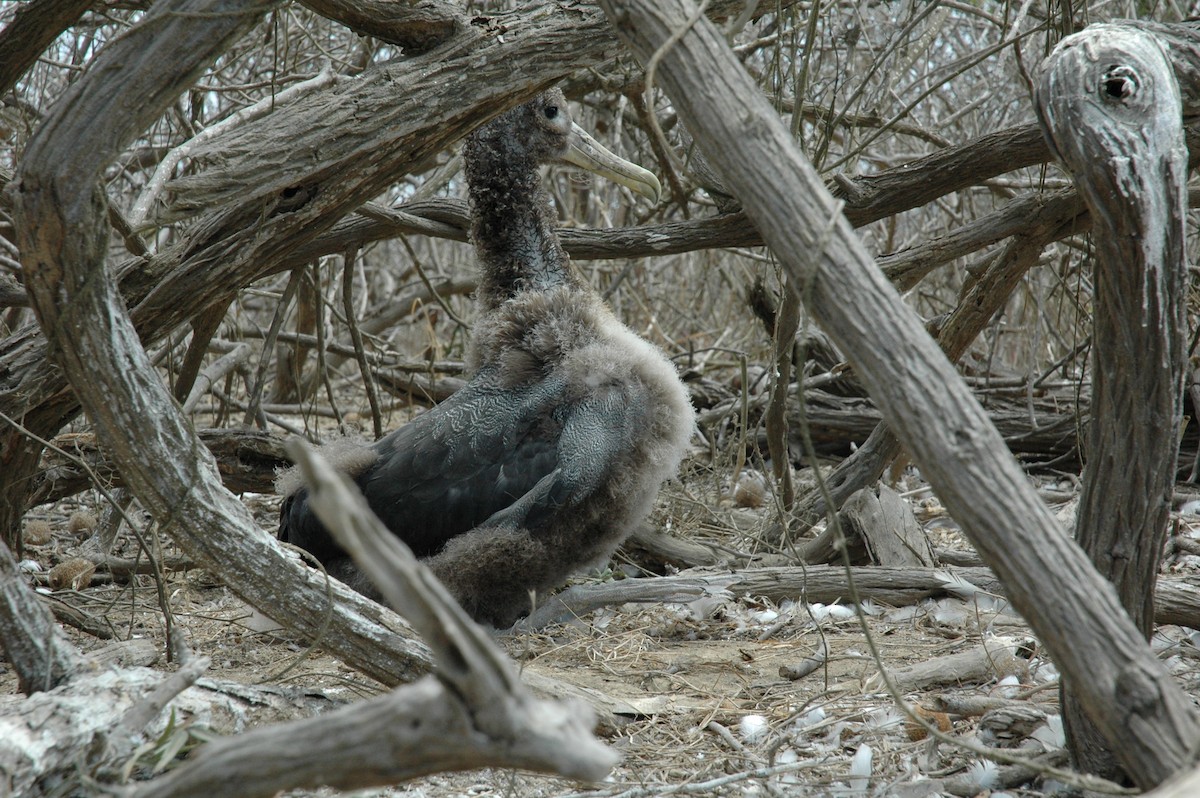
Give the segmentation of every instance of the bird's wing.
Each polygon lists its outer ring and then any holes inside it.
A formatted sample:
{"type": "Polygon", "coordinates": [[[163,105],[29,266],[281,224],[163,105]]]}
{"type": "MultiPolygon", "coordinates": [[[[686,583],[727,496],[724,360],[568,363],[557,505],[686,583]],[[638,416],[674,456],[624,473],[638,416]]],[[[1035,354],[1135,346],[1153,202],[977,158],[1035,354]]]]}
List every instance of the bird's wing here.
{"type": "Polygon", "coordinates": [[[583,392],[570,390],[564,381],[551,378],[525,389],[493,389],[478,381],[378,443],[381,458],[358,480],[372,507],[386,525],[408,543],[419,557],[436,553],[450,538],[483,524],[513,528],[541,523],[558,510],[572,506],[593,493],[610,474],[619,455],[628,449],[647,405],[643,387],[616,382],[583,392]]]}
{"type": "Polygon", "coordinates": [[[634,447],[635,439],[644,429],[646,412],[649,406],[647,390],[641,384],[615,381],[594,388],[582,396],[561,406],[561,427],[556,444],[555,469],[546,474],[516,501],[489,517],[482,525],[512,528],[521,527],[536,528],[551,520],[555,513],[569,510],[601,489],[623,466],[623,460],[634,447]]]}

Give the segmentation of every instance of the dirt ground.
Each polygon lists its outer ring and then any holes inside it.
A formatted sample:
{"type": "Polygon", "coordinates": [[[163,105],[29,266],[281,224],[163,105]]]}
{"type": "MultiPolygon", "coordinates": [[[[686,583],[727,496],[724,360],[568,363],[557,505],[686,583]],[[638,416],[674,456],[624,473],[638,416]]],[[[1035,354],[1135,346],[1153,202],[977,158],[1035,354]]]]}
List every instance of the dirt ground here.
{"type": "MultiPolygon", "coordinates": [[[[680,604],[615,606],[533,634],[506,634],[498,638],[523,671],[576,685],[607,709],[598,732],[623,758],[604,784],[586,785],[534,774],[491,771],[433,776],[399,787],[357,794],[386,796],[537,796],[774,795],[987,796],[1051,794],[1065,786],[1054,774],[1011,783],[1011,770],[983,759],[972,747],[1005,745],[1025,759],[1060,750],[1062,733],[1057,714],[1057,674],[1029,631],[1002,601],[933,598],[915,606],[889,607],[864,601],[861,615],[846,603],[828,606],[734,595],[680,604]],[[928,665],[934,673],[929,682],[904,691],[903,698],[943,733],[937,740],[901,712],[878,676],[880,661],[893,676],[928,665]],[[963,673],[944,658],[980,650],[983,640],[1005,643],[1015,655],[1007,666],[997,661],[977,673],[963,673]],[[985,707],[1026,719],[1007,727],[1001,718],[979,716],[985,707]],[[795,670],[827,648],[825,661],[798,679],[795,670]]],[[[251,611],[227,589],[196,570],[169,574],[165,593],[195,652],[212,658],[211,676],[252,684],[278,684],[314,690],[346,702],[381,691],[381,687],[336,661],[283,635],[263,631],[251,611]]],[[[143,575],[130,585],[100,578],[82,590],[58,590],[55,596],[108,626],[116,639],[147,639],[164,650],[164,624],[152,578],[143,575]]],[[[667,488],[670,512],[685,504],[702,510],[673,517],[675,531],[742,553],[754,546],[755,521],[766,523],[768,509],[731,507],[729,502],[696,503],[697,492],[677,485],[667,488]]],[[[88,532],[86,496],[34,514],[52,528],[52,540],[28,550],[32,579],[45,583],[45,570],[67,557],[88,532]]],[[[1190,631],[1166,626],[1157,633],[1154,646],[1189,691],[1200,697],[1200,660],[1190,631]]],[[[918,517],[936,547],[966,549],[965,542],[935,500],[919,486],[908,493],[918,517]]],[[[273,526],[278,500],[272,496],[246,496],[246,501],[265,528],[273,526]]],[[[66,627],[81,650],[96,651],[112,642],[66,627]]],[[[1196,572],[1200,558],[1180,554],[1164,566],[1173,571],[1196,572]]],[[[12,670],[0,663],[0,691],[16,692],[12,670]]],[[[1200,530],[1200,516],[1180,515],[1181,531],[1200,530]]],[[[637,572],[637,564],[626,561],[618,570],[637,572]]],[[[133,543],[125,540],[121,554],[133,555],[133,543]]],[[[154,667],[173,668],[161,655],[154,667]]]]}

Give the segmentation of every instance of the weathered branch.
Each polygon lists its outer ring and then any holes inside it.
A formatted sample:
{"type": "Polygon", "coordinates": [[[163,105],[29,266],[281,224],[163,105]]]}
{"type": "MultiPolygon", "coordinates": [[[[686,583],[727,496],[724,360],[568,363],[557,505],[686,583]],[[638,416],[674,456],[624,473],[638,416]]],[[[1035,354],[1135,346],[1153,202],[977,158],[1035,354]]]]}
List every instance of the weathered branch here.
{"type": "Polygon", "coordinates": [[[0,541],[0,643],[7,659],[17,673],[19,689],[27,695],[40,691],[51,690],[71,677],[82,662],[82,657],[57,626],[49,610],[28,585],[8,547],[0,541]]]}
{"type": "MultiPolygon", "coordinates": [[[[871,566],[818,565],[740,568],[732,572],[705,568],[688,569],[671,576],[639,578],[571,588],[553,599],[518,625],[517,630],[535,628],[601,607],[642,600],[692,601],[705,596],[762,597],[778,603],[789,600],[828,604],[869,600],[892,606],[909,606],[925,600],[953,596],[970,600],[977,592],[1004,598],[1006,590],[991,569],[980,566],[946,568],[871,566]]],[[[1160,580],[1155,598],[1155,621],[1160,624],[1175,624],[1197,629],[1200,624],[1200,585],[1195,577],[1170,577],[1160,580]]]]}
{"type": "MultiPolygon", "coordinates": [[[[1182,412],[1182,384],[1187,355],[1185,231],[1187,166],[1178,84],[1167,56],[1155,37],[1124,25],[1095,25],[1062,41],[1048,60],[1038,90],[1038,112],[1057,156],[1071,172],[1093,219],[1095,306],[1092,337],[1092,414],[1075,537],[1099,570],[1114,583],[1123,606],[1147,638],[1153,630],[1153,588],[1168,527],[1182,412]]],[[[1112,780],[1121,774],[1103,737],[1085,714],[1076,679],[1064,680],[1064,718],[1073,755],[1084,769],[1112,780]]],[[[1132,681],[1116,699],[1140,716],[1151,711],[1132,691],[1142,684],[1132,681]]],[[[1126,746],[1125,734],[1109,738],[1114,747],[1126,746]]]]}
{"type": "Polygon", "coordinates": [[[1010,598],[1063,669],[1080,686],[1088,712],[1109,739],[1123,743],[1118,755],[1138,784],[1148,787],[1162,781],[1187,761],[1190,743],[1200,735],[1200,715],[1150,651],[1136,627],[1123,612],[1112,585],[1103,579],[1039,500],[996,431],[944,355],[871,260],[786,129],[743,70],[721,35],[684,0],[647,5],[604,0],[602,4],[624,39],[644,61],[661,56],[658,75],[674,106],[730,189],[738,196],[822,327],[851,360],[858,374],[925,476],[982,555],[1009,587],[1010,598]],[[1136,710],[1122,699],[1134,685],[1142,699],[1136,710]],[[1033,591],[1055,589],[1051,603],[1033,591]]]}
{"type": "Polygon", "coordinates": [[[310,501],[316,513],[384,593],[429,643],[437,664],[436,675],[382,697],[304,721],[256,730],[209,745],[195,760],[135,793],[140,798],[171,796],[269,796],[287,788],[327,786],[352,789],[393,784],[430,773],[494,766],[523,768],[587,779],[601,779],[617,758],[590,734],[591,711],[579,704],[535,699],[519,681],[514,666],[484,630],[472,621],[426,567],[374,515],[348,479],[299,444],[290,449],[311,488],[310,501]]]}
{"type": "Polygon", "coordinates": [[[452,4],[435,0],[422,0],[415,2],[406,0],[303,0],[303,4],[316,13],[342,23],[357,33],[399,45],[410,55],[423,53],[443,43],[470,23],[460,9],[452,4]]]}
{"type": "MultiPolygon", "coordinates": [[[[215,459],[224,485],[232,492],[271,492],[276,471],[290,466],[280,437],[252,429],[203,429],[196,433],[215,459]]],[[[92,434],[68,434],[51,441],[67,455],[48,450],[43,459],[43,469],[36,475],[31,493],[31,506],[60,500],[91,487],[94,479],[107,486],[125,486],[124,481],[112,460],[102,451],[92,434]]]]}
{"type": "Polygon", "coordinates": [[[201,70],[272,5],[262,0],[178,0],[158,5],[136,26],[106,48],[31,139],[14,182],[18,240],[30,296],[58,361],[87,410],[98,435],[119,464],[128,484],[145,507],[165,523],[187,555],[220,575],[249,602],[285,626],[321,641],[330,651],[381,681],[395,683],[423,670],[429,661],[423,647],[392,630],[403,628],[399,620],[341,585],[330,586],[256,527],[245,506],[221,486],[209,456],[149,362],[112,281],[104,273],[108,236],[103,189],[98,180],[105,165],[156,117],[201,70]]]}
{"type": "Polygon", "coordinates": [[[7,94],[54,40],[64,31],[74,24],[92,4],[92,0],[35,0],[24,4],[17,10],[11,22],[0,33],[0,96],[7,94]]]}

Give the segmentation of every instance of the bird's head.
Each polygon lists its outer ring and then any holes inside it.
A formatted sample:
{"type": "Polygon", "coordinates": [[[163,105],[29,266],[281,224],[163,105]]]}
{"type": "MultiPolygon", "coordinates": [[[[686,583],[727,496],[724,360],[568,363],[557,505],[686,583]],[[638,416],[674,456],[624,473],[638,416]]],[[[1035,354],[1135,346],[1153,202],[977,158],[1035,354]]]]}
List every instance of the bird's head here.
{"type": "Polygon", "coordinates": [[[565,98],[560,89],[550,89],[527,103],[499,117],[488,126],[493,133],[506,137],[538,163],[554,163],[579,167],[624,186],[654,202],[661,197],[661,183],[652,173],[612,153],[573,121],[565,98]]]}

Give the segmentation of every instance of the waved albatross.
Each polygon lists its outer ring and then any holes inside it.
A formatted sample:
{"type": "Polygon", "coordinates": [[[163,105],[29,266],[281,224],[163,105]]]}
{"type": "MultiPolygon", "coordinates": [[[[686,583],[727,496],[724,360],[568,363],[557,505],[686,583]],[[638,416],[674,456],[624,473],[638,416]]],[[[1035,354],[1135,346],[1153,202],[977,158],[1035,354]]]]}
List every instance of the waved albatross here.
{"type": "MultiPolygon", "coordinates": [[[[562,92],[552,89],[477,129],[466,141],[464,157],[472,220],[471,236],[482,273],[478,295],[481,308],[468,355],[470,382],[453,396],[363,450],[348,469],[382,523],[411,546],[475,619],[504,629],[531,609],[531,597],[561,586],[571,573],[604,561],[650,509],[664,480],[676,472],[696,422],[686,391],[665,354],[625,327],[572,269],[555,231],[550,197],[540,181],[539,165],[564,162],[590,170],[656,200],[661,189],[654,175],[611,154],[572,122],[562,92]]],[[[310,552],[334,575],[362,593],[379,595],[311,512],[302,487],[283,502],[280,519],[281,538],[310,552]]]]}

